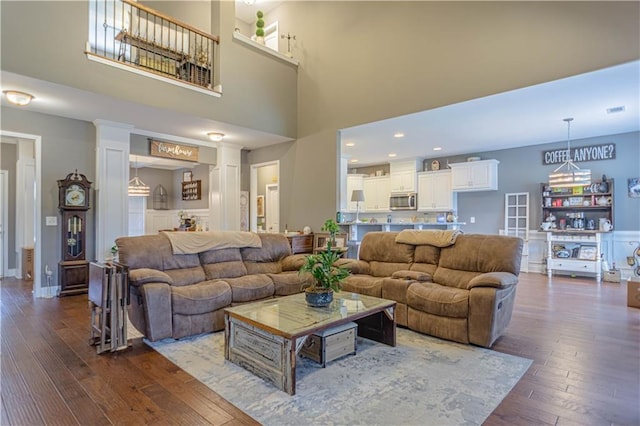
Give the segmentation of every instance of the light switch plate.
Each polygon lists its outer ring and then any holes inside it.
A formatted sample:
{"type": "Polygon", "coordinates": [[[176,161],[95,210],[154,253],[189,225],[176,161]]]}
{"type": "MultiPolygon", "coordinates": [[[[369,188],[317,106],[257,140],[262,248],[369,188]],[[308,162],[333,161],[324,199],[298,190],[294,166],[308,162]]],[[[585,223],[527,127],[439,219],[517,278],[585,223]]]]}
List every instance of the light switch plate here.
{"type": "Polygon", "coordinates": [[[46,216],[46,226],[57,226],[57,216],[46,216]]]}

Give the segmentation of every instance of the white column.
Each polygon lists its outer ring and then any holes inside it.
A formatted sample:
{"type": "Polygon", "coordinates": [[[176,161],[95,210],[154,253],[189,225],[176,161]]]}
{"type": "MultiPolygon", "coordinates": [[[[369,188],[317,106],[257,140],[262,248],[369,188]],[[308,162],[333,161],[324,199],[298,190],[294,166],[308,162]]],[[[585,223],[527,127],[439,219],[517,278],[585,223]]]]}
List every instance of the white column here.
{"type": "Polygon", "coordinates": [[[24,279],[22,275],[22,248],[27,247],[34,248],[35,238],[35,184],[36,174],[34,154],[34,140],[18,140],[18,156],[16,166],[16,200],[15,211],[16,217],[21,219],[16,221],[15,236],[16,266],[16,277],[24,279]]]}
{"type": "Polygon", "coordinates": [[[97,261],[104,261],[106,257],[111,255],[110,250],[115,243],[117,237],[126,236],[128,231],[128,196],[130,136],[133,126],[126,124],[99,120],[95,120],[94,124],[96,128],[96,182],[94,183],[95,197],[91,204],[96,220],[95,254],[97,261]]]}
{"type": "Polygon", "coordinates": [[[210,183],[209,204],[210,212],[209,217],[210,229],[215,230],[240,230],[240,186],[241,152],[242,147],[221,142],[217,145],[217,157],[216,166],[210,169],[210,183]]]}

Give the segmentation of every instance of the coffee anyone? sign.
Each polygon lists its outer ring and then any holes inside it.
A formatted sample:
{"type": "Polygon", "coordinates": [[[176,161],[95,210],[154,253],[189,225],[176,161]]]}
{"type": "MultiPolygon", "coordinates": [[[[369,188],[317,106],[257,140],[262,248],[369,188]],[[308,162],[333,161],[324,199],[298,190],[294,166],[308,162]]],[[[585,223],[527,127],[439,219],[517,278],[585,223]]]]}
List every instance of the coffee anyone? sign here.
{"type": "Polygon", "coordinates": [[[183,145],[167,142],[165,142],[149,139],[150,145],[150,154],[151,156],[175,159],[191,161],[198,161],[199,150],[197,146],[183,145]]]}
{"type": "MultiPolygon", "coordinates": [[[[608,144],[596,145],[574,148],[571,149],[570,158],[574,162],[598,161],[615,159],[615,143],[610,143],[608,144]]],[[[557,149],[555,150],[543,151],[542,156],[542,165],[549,165],[563,163],[569,159],[568,156],[567,149],[557,149]]]]}

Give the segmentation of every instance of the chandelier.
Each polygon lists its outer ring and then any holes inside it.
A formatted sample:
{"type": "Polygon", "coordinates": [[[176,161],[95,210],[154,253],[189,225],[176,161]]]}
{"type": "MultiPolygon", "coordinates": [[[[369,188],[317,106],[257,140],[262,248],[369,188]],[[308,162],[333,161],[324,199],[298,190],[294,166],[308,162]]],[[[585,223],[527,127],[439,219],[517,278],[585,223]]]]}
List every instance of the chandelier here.
{"type": "Polygon", "coordinates": [[[150,188],[141,180],[140,180],[138,176],[137,158],[136,156],[135,163],[135,177],[129,181],[128,188],[128,196],[150,196],[150,188]]]}
{"type": "Polygon", "coordinates": [[[571,157],[571,150],[570,127],[573,118],[566,118],[562,120],[567,123],[567,143],[566,160],[549,175],[549,186],[553,188],[571,187],[578,186],[585,186],[591,184],[591,171],[588,169],[580,169],[573,161],[571,157]]]}

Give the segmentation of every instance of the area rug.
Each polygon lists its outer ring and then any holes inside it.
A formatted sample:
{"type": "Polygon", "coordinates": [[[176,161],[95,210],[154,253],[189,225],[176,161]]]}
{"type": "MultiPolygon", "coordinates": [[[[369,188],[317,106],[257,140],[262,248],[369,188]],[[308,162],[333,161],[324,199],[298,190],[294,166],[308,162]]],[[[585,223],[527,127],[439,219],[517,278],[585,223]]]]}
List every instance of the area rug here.
{"type": "Polygon", "coordinates": [[[224,360],[224,339],[223,332],[186,338],[178,341],[171,339],[146,343],[171,361],[264,425],[479,425],[485,420],[529,368],[531,360],[508,355],[477,347],[448,342],[403,329],[397,329],[397,347],[392,347],[361,338],[357,342],[357,353],[331,362],[324,368],[309,359],[298,357],[296,395],[291,396],[234,364],[224,360]]]}

